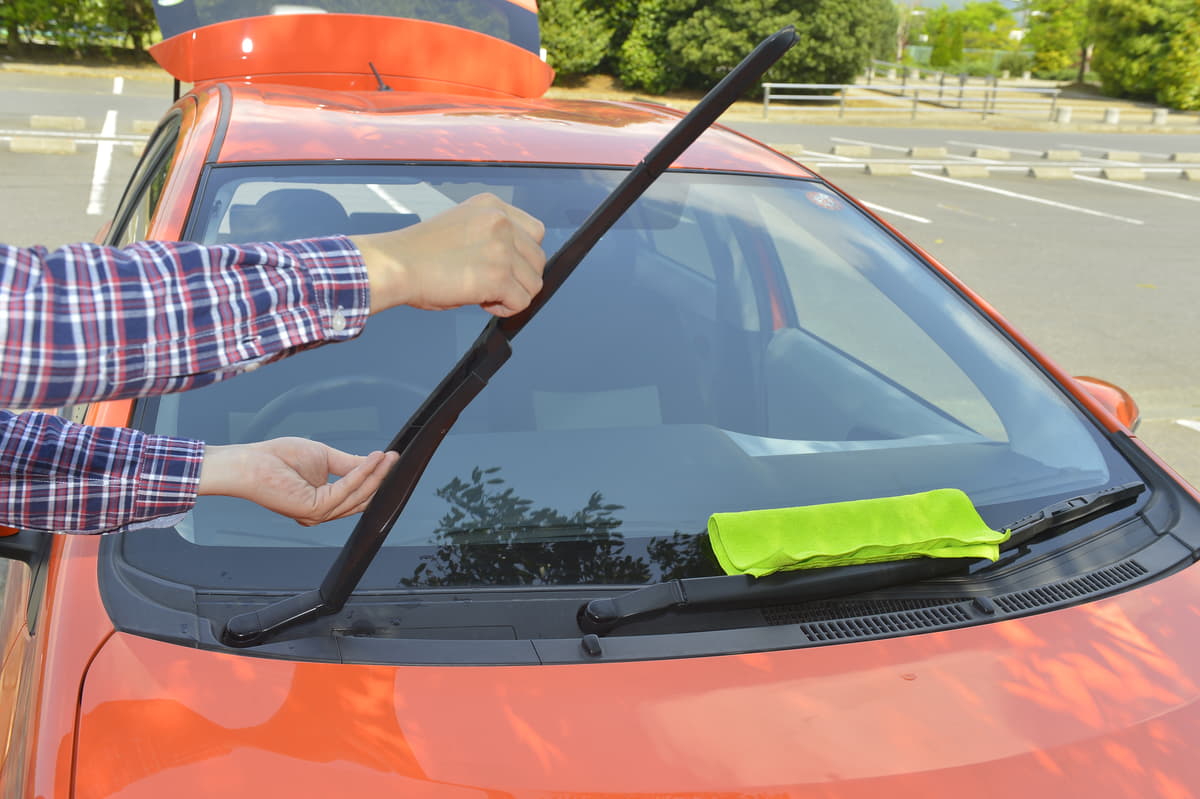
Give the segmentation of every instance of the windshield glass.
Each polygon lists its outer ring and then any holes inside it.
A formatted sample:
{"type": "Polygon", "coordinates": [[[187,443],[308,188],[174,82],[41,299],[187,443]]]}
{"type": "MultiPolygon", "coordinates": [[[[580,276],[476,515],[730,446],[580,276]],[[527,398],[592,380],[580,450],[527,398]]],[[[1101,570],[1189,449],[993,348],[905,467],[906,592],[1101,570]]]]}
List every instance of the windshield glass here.
{"type": "MultiPolygon", "coordinates": [[[[362,588],[623,584],[720,573],[704,543],[709,514],[894,495],[947,487],[965,490],[990,524],[1002,525],[1061,496],[1135,478],[1131,470],[1037,368],[941,278],[879,225],[820,182],[762,176],[668,173],[620,220],[513,344],[513,357],[461,417],[431,462],[362,588]]],[[[489,317],[478,308],[434,312],[401,309],[373,317],[359,339],[303,353],[214,386],[143,403],[143,427],[218,444],[297,434],[360,454],[385,445],[480,332],[489,317]]],[[[209,244],[391,229],[426,218],[483,190],[538,215],[547,225],[546,252],[554,251],[623,176],[619,170],[490,166],[292,165],[213,168],[190,231],[209,244]]],[[[175,530],[127,534],[124,556],[154,573],[194,583],[299,588],[315,585],[353,526],[354,518],[307,529],[241,500],[205,497],[175,530]],[[254,563],[272,563],[269,576],[254,563]]]]}

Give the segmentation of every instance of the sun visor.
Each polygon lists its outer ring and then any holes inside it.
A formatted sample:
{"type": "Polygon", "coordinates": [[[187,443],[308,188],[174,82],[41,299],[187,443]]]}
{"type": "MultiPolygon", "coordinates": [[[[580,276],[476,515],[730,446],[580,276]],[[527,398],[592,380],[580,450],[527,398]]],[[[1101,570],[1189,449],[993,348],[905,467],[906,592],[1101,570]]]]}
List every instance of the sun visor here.
{"type": "Polygon", "coordinates": [[[155,5],[165,39],[149,49],[156,61],[178,80],[190,83],[225,81],[302,85],[325,89],[372,90],[380,88],[375,73],[393,90],[448,92],[470,95],[540,97],[553,81],[554,71],[540,58],[535,0],[469,0],[453,3],[327,1],[322,7],[238,2],[238,13],[258,9],[262,14],[224,18],[206,9],[225,9],[234,4],[188,0],[161,0],[155,5]],[[369,11],[378,13],[350,13],[338,10],[338,6],[369,11]]]}

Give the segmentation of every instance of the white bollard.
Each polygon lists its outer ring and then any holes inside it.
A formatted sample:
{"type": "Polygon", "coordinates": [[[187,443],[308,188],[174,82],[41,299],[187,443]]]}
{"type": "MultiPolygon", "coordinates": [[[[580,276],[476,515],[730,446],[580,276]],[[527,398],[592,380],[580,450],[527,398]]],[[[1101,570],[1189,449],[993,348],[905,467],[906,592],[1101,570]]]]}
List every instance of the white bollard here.
{"type": "Polygon", "coordinates": [[[1104,124],[1112,124],[1114,125],[1119,124],[1120,118],[1120,108],[1106,108],[1104,114],[1103,120],[1104,124]]]}

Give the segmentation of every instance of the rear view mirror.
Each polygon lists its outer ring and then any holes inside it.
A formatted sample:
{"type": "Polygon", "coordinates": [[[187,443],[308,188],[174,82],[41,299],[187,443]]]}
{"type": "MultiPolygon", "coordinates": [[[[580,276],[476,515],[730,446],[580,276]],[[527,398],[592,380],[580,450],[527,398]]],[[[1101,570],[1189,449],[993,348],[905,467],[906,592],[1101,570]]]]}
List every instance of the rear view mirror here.
{"type": "Polygon", "coordinates": [[[1085,376],[1078,376],[1073,378],[1095,399],[1131,432],[1135,430],[1140,420],[1140,412],[1136,403],[1130,394],[1120,387],[1108,382],[1097,378],[1085,376]]]}

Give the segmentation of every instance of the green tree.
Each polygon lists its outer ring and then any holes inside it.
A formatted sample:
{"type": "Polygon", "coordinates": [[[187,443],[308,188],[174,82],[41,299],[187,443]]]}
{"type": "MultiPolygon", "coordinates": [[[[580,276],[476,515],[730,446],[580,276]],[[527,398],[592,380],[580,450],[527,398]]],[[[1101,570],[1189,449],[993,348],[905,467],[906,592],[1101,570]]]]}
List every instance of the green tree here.
{"type": "Polygon", "coordinates": [[[963,40],[962,19],[944,5],[929,13],[925,26],[932,48],[929,65],[936,67],[947,67],[961,63],[963,55],[963,40]]]}
{"type": "Polygon", "coordinates": [[[1149,100],[1183,109],[1200,109],[1200,13],[1200,0],[1093,0],[1091,9],[1095,35],[1095,52],[1093,66],[1106,92],[1114,95],[1149,100]]]}
{"type": "Polygon", "coordinates": [[[1078,80],[1082,83],[1087,69],[1094,36],[1089,9],[1090,3],[1083,0],[1032,0],[1027,9],[1029,22],[1027,35],[1024,40],[1025,45],[1034,51],[1033,67],[1036,72],[1044,74],[1060,72],[1073,66],[1078,66],[1078,80]]]}
{"type": "Polygon", "coordinates": [[[589,6],[586,0],[543,0],[539,5],[540,27],[542,43],[547,52],[547,61],[560,75],[577,75],[589,73],[597,67],[608,53],[609,43],[615,31],[602,12],[589,6]]]}
{"type": "Polygon", "coordinates": [[[631,88],[639,88],[659,94],[679,88],[687,83],[689,76],[669,38],[670,31],[690,14],[698,4],[697,0],[644,0],[636,5],[636,12],[627,36],[617,49],[616,60],[617,74],[623,84],[631,88]]]}
{"type": "Polygon", "coordinates": [[[798,43],[768,72],[765,81],[846,83],[852,81],[886,40],[885,52],[894,45],[898,18],[890,0],[724,0],[720,2],[698,4],[696,9],[674,25],[667,36],[671,50],[677,54],[689,80],[697,85],[710,85],[735,65],[765,36],[788,24],[794,25],[799,35],[798,43]]]}

